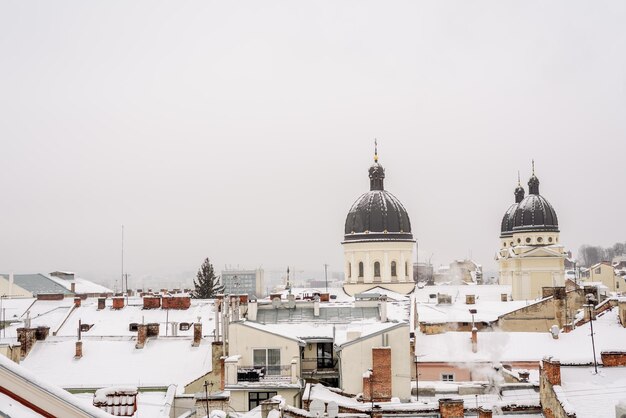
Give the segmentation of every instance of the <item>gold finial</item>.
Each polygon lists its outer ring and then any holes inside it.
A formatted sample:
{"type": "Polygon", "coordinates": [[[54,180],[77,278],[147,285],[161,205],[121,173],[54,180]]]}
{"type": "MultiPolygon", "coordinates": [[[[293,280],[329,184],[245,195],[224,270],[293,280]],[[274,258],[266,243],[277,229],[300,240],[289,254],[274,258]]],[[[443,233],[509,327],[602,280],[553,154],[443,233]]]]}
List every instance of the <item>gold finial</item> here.
{"type": "Polygon", "coordinates": [[[375,150],[374,161],[377,162],[378,162],[377,144],[377,139],[375,137],[375,150]]]}

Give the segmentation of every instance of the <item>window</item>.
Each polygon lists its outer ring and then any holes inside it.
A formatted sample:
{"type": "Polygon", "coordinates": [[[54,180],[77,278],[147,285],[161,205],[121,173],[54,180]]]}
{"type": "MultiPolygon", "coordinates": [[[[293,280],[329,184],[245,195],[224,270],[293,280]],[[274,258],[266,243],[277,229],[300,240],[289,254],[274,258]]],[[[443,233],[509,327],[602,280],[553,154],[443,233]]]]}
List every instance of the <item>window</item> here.
{"type": "Polygon", "coordinates": [[[349,263],[348,266],[348,276],[350,279],[351,275],[351,263],[349,263]]]}
{"type": "Polygon", "coordinates": [[[326,368],[333,368],[333,343],[317,343],[317,369],[326,368]]]}
{"type": "Polygon", "coordinates": [[[265,369],[265,374],[270,375],[280,375],[280,349],[253,349],[253,365],[255,369],[265,369]]]}
{"type": "Polygon", "coordinates": [[[275,392],[249,392],[249,406],[248,404],[249,410],[251,410],[260,405],[261,402],[270,399],[275,396],[277,396],[277,392],[273,391],[275,392]]]}
{"type": "Polygon", "coordinates": [[[380,277],[380,262],[375,262],[374,265],[374,277],[380,277]]]}
{"type": "Polygon", "coordinates": [[[444,382],[453,382],[454,380],[454,374],[449,374],[443,373],[445,374],[441,374],[441,380],[444,382]]]}
{"type": "Polygon", "coordinates": [[[529,237],[527,238],[526,239],[526,243],[530,243],[531,242],[531,238],[529,237]]]}
{"type": "Polygon", "coordinates": [[[543,242],[543,238],[542,237],[538,237],[537,240],[537,242],[542,243],[543,242]]]}
{"type": "Polygon", "coordinates": [[[392,261],[391,266],[391,275],[392,277],[396,277],[397,275],[397,271],[396,262],[394,261],[392,261]]]}
{"type": "Polygon", "coordinates": [[[359,262],[359,275],[358,277],[362,278],[364,275],[364,269],[363,262],[359,262]]]}
{"type": "Polygon", "coordinates": [[[408,262],[405,262],[405,269],[404,276],[407,277],[408,277],[409,273],[409,267],[408,262]]]}
{"type": "Polygon", "coordinates": [[[550,243],[554,240],[553,239],[552,237],[549,237],[548,240],[550,243]]]}
{"type": "Polygon", "coordinates": [[[597,267],[594,271],[594,274],[601,274],[601,267],[597,267]]]}

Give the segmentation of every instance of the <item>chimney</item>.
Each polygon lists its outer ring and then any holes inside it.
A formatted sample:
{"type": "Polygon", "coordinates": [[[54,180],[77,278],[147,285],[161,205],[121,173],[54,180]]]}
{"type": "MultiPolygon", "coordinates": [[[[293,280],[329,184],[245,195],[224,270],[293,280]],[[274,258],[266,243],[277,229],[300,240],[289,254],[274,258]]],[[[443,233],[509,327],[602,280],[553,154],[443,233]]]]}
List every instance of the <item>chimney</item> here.
{"type": "Polygon", "coordinates": [[[475,327],[473,327],[471,333],[472,352],[475,353],[477,352],[477,328],[475,327]]]}
{"type": "Polygon", "coordinates": [[[240,305],[246,305],[249,301],[248,294],[240,294],[239,297],[239,301],[240,305]]]}
{"type": "Polygon", "coordinates": [[[626,366],[626,351],[601,351],[601,360],[604,367],[621,367],[626,366]]]}
{"type": "Polygon", "coordinates": [[[364,400],[379,402],[388,402],[391,398],[392,393],[391,356],[391,347],[378,347],[372,349],[372,368],[370,372],[363,375],[363,388],[364,400]]]}
{"type": "Polygon", "coordinates": [[[117,297],[113,297],[113,300],[112,309],[118,310],[124,308],[124,304],[125,302],[124,297],[119,296],[117,297]]]}
{"type": "Polygon", "coordinates": [[[378,308],[379,308],[380,321],[383,322],[387,322],[388,320],[387,307],[387,298],[385,295],[381,296],[379,300],[380,300],[378,308]]]}
{"type": "Polygon", "coordinates": [[[74,300],[74,306],[75,308],[79,308],[81,305],[81,298],[79,297],[75,297],[74,300]]]}
{"type": "Polygon", "coordinates": [[[267,399],[269,400],[262,401],[261,404],[261,418],[268,418],[269,412],[273,410],[279,410],[280,401],[272,399],[267,399]]]}
{"type": "Polygon", "coordinates": [[[471,305],[475,304],[475,295],[473,294],[467,294],[466,297],[466,304],[471,305]]]}
{"type": "Polygon", "coordinates": [[[483,406],[480,406],[478,410],[478,418],[492,418],[493,413],[491,408],[483,406]]]}
{"type": "Polygon", "coordinates": [[[32,328],[19,328],[15,331],[17,331],[17,338],[20,345],[20,354],[21,358],[25,358],[28,354],[32,348],[36,340],[36,329],[32,328]]]}
{"type": "Polygon", "coordinates": [[[144,347],[147,337],[147,333],[148,325],[144,324],[139,324],[137,327],[138,335],[137,333],[137,338],[136,349],[141,349],[144,347]]]}
{"type": "Polygon", "coordinates": [[[49,334],[49,331],[50,327],[46,326],[38,326],[35,330],[35,339],[38,341],[42,341],[46,339],[49,334]]]}
{"type": "Polygon", "coordinates": [[[508,295],[506,293],[502,293],[501,296],[501,301],[503,302],[507,302],[508,300],[508,295]]]}
{"type": "Polygon", "coordinates": [[[160,333],[160,324],[158,323],[148,323],[147,326],[147,337],[158,337],[160,333]]]}
{"type": "Polygon", "coordinates": [[[199,322],[198,323],[194,323],[194,337],[192,346],[197,348],[200,344],[202,337],[202,324],[203,323],[199,322]]]}
{"type": "Polygon", "coordinates": [[[320,313],[320,304],[319,300],[315,300],[313,303],[313,312],[315,317],[319,317],[320,313]]]}
{"type": "Polygon", "coordinates": [[[464,407],[463,400],[461,399],[441,398],[443,399],[439,399],[439,411],[441,418],[464,418],[464,407]]]}
{"type": "Polygon", "coordinates": [[[157,309],[161,307],[161,300],[160,296],[144,296],[143,301],[143,309],[157,309]]]}
{"type": "Polygon", "coordinates": [[[70,290],[72,293],[76,293],[75,284],[76,286],[75,282],[72,282],[70,285],[70,290]]]}
{"type": "Polygon", "coordinates": [[[178,336],[178,322],[172,322],[170,323],[171,327],[171,336],[174,337],[178,336]]]}
{"type": "Polygon", "coordinates": [[[247,319],[251,321],[256,321],[257,319],[258,306],[256,300],[250,300],[248,304],[248,308],[247,319]]]}
{"type": "Polygon", "coordinates": [[[76,341],[75,346],[75,354],[74,358],[77,359],[83,358],[82,357],[82,341],[76,341]]]}
{"type": "Polygon", "coordinates": [[[561,385],[560,361],[552,358],[553,357],[547,357],[543,359],[540,371],[541,375],[541,378],[545,378],[551,385],[561,385]]]}
{"type": "Polygon", "coordinates": [[[97,309],[100,310],[101,310],[105,309],[106,305],[106,298],[104,297],[99,297],[98,300],[98,305],[97,309]]]}

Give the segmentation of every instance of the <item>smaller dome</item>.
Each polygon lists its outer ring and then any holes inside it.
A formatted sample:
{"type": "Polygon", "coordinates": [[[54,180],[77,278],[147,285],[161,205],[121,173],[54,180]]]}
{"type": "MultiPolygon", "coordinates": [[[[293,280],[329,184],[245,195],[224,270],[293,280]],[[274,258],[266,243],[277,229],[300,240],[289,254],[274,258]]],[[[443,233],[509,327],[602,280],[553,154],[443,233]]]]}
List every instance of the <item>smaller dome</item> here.
{"type": "Polygon", "coordinates": [[[508,208],[503,217],[501,224],[501,238],[512,236],[513,232],[513,228],[514,214],[517,208],[519,203],[524,199],[525,191],[521,184],[518,171],[518,184],[514,192],[515,202],[508,208]]]}

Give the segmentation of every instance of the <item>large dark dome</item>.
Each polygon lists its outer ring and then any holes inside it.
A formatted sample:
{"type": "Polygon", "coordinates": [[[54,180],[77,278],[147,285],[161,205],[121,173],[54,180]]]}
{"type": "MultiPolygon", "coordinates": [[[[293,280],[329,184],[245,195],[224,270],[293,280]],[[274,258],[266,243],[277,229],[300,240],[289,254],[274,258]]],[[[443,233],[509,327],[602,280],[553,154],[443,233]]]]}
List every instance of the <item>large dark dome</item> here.
{"type": "Polygon", "coordinates": [[[539,181],[534,172],[528,183],[529,187],[529,195],[522,200],[518,205],[513,215],[513,232],[541,232],[545,231],[552,232],[559,232],[557,215],[553,207],[544,197],[539,194],[539,181]]]}
{"type": "Polygon", "coordinates": [[[384,190],[384,169],[377,161],[376,155],[375,162],[369,169],[370,191],[360,196],[352,206],[347,216],[345,224],[345,241],[375,241],[382,240],[405,241],[413,241],[410,220],[406,210],[399,200],[390,193],[384,190]]]}

